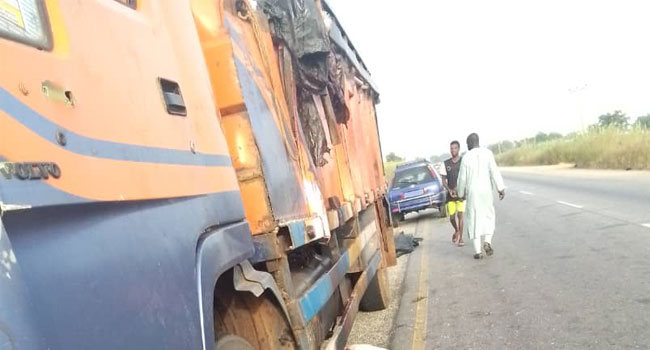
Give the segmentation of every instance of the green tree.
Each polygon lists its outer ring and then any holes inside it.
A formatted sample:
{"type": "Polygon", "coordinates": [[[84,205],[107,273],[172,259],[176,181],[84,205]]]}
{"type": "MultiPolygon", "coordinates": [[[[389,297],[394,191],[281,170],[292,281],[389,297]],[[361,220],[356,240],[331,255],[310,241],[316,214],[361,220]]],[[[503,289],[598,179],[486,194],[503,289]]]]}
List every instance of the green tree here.
{"type": "Polygon", "coordinates": [[[619,110],[599,116],[599,121],[598,125],[603,128],[613,127],[615,128],[624,129],[629,126],[629,118],[626,114],[619,110]]]}
{"type": "Polygon", "coordinates": [[[536,143],[541,143],[547,141],[548,141],[549,137],[546,133],[542,132],[538,132],[534,139],[535,144],[536,143]]]}
{"type": "Polygon", "coordinates": [[[599,133],[602,129],[602,127],[600,123],[596,124],[592,124],[588,126],[587,130],[591,133],[599,133]]]}
{"type": "Polygon", "coordinates": [[[634,127],[636,128],[643,129],[650,129],[650,114],[646,114],[648,115],[638,117],[634,123],[634,127]]]}
{"type": "Polygon", "coordinates": [[[404,158],[396,155],[394,152],[390,152],[386,157],[386,161],[391,162],[399,162],[404,161],[404,158]]]}

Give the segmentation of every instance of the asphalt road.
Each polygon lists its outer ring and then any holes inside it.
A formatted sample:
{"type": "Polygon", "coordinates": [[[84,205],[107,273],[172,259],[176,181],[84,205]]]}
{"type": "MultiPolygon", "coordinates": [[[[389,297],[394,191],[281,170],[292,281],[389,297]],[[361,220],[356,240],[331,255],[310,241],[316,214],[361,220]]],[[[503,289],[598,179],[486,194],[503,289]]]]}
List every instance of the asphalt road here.
{"type": "Polygon", "coordinates": [[[478,261],[473,259],[470,244],[461,249],[451,244],[451,226],[435,212],[409,216],[402,227],[405,233],[413,233],[424,238],[423,244],[409,258],[391,345],[391,349],[650,349],[650,173],[578,171],[580,170],[509,171],[503,173],[508,187],[506,200],[496,204],[497,228],[493,242],[495,256],[478,261]]]}

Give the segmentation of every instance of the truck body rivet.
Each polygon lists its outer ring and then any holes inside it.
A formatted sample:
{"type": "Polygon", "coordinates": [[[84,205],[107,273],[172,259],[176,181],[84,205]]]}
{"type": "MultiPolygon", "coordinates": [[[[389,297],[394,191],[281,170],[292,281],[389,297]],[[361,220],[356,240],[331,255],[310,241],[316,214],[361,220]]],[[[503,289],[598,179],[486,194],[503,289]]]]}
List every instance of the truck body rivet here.
{"type": "Polygon", "coordinates": [[[67,144],[67,140],[65,134],[61,131],[57,131],[56,134],[56,140],[59,145],[64,146],[67,144]]]}
{"type": "Polygon", "coordinates": [[[19,90],[22,94],[26,96],[29,95],[29,91],[23,83],[19,83],[19,87],[18,85],[19,90]]]}

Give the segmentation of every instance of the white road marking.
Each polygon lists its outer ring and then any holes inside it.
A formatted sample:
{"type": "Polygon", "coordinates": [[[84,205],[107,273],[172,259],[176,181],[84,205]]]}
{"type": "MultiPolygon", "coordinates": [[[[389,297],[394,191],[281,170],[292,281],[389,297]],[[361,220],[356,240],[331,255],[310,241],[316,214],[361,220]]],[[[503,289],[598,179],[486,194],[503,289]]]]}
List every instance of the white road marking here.
{"type": "Polygon", "coordinates": [[[645,223],[643,224],[640,225],[642,226],[650,229],[650,223],[645,223]]]}
{"type": "Polygon", "coordinates": [[[533,194],[534,196],[534,193],[526,191],[520,190],[519,193],[526,195],[532,196],[533,194]]]}
{"type": "Polygon", "coordinates": [[[568,206],[579,209],[581,209],[584,207],[576,204],[575,204],[563,201],[557,201],[557,203],[568,206]]]}

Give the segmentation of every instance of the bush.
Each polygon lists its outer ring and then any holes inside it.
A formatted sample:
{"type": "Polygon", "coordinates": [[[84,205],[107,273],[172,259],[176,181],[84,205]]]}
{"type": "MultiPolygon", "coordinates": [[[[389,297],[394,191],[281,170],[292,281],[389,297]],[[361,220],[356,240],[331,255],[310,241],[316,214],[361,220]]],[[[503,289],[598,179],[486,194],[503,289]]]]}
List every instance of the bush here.
{"type": "Polygon", "coordinates": [[[633,126],[638,129],[650,129],[650,115],[648,115],[644,116],[638,117],[633,126]]]}
{"type": "Polygon", "coordinates": [[[395,169],[399,164],[403,162],[404,161],[388,161],[384,163],[385,177],[385,178],[389,185],[394,175],[395,169]]]}
{"type": "Polygon", "coordinates": [[[650,131],[644,129],[622,130],[616,126],[611,128],[595,128],[586,133],[533,145],[529,144],[503,153],[496,157],[499,164],[506,166],[539,165],[552,165],[560,163],[575,163],[578,167],[589,168],[632,169],[650,169],[650,131]]]}

